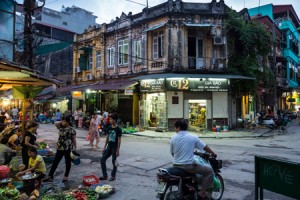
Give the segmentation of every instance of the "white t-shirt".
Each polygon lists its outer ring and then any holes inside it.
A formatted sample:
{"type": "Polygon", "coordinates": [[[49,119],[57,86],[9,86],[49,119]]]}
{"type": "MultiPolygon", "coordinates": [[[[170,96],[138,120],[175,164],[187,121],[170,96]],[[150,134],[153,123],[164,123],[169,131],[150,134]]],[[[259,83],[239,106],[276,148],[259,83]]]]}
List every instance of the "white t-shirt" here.
{"type": "Polygon", "coordinates": [[[13,116],[17,116],[18,114],[18,109],[15,108],[12,110],[12,114],[13,116]]]}
{"type": "Polygon", "coordinates": [[[178,133],[172,136],[170,144],[170,151],[173,156],[174,156],[173,163],[174,164],[193,164],[194,162],[194,150],[196,149],[203,150],[203,148],[207,145],[197,137],[191,134],[190,134],[186,131],[179,131],[178,133]]]}

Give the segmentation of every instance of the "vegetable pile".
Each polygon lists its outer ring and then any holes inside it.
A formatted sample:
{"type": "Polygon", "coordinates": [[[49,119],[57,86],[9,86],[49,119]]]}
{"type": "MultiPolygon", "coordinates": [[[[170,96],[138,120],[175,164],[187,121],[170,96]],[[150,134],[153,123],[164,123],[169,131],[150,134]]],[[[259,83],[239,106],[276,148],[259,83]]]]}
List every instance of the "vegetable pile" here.
{"type": "Polygon", "coordinates": [[[0,188],[0,199],[3,200],[15,200],[19,199],[19,198],[20,193],[19,192],[16,188],[12,189],[7,187],[8,188],[0,188]]]}

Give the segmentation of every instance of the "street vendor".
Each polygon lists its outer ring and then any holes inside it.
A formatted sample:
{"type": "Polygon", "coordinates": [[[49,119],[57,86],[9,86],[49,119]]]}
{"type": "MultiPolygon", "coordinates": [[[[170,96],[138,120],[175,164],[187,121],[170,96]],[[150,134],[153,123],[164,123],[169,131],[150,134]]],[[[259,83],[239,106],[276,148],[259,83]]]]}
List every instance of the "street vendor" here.
{"type": "Polygon", "coordinates": [[[36,135],[35,137],[36,131],[39,126],[36,122],[29,122],[29,123],[26,128],[24,139],[22,141],[22,156],[23,164],[25,164],[27,168],[29,159],[28,153],[28,150],[30,147],[39,148],[39,146],[36,141],[36,135]]]}
{"type": "Polygon", "coordinates": [[[17,173],[16,175],[18,178],[28,173],[36,173],[37,175],[36,180],[37,184],[35,186],[36,189],[39,189],[41,184],[41,180],[45,177],[46,171],[46,166],[42,156],[38,155],[37,150],[36,148],[30,147],[28,150],[29,160],[29,164],[27,169],[23,171],[17,173]]]}
{"type": "Polygon", "coordinates": [[[18,149],[19,145],[21,141],[22,131],[20,130],[16,130],[16,132],[9,138],[8,142],[8,146],[15,150],[18,149]]]}

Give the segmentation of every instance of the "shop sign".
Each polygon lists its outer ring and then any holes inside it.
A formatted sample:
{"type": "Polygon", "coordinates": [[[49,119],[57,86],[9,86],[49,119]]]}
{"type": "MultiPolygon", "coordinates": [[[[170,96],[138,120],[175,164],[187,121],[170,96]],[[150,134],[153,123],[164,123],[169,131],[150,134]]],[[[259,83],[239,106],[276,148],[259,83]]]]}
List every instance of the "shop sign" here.
{"type": "Polygon", "coordinates": [[[83,96],[82,91],[73,91],[72,94],[72,98],[77,99],[83,99],[83,96]]]}
{"type": "Polygon", "coordinates": [[[133,95],[133,89],[125,89],[124,94],[127,95],[133,95]]]}
{"type": "Polygon", "coordinates": [[[217,92],[224,92],[228,91],[229,82],[228,79],[223,79],[203,78],[197,78],[189,79],[179,78],[177,79],[173,78],[171,79],[167,79],[166,82],[166,89],[169,91],[179,91],[177,90],[185,91],[191,91],[196,92],[200,91],[217,92]]]}
{"type": "Polygon", "coordinates": [[[141,80],[140,85],[141,85],[140,88],[141,92],[151,92],[164,91],[165,89],[165,79],[150,79],[146,80],[141,80]]]}

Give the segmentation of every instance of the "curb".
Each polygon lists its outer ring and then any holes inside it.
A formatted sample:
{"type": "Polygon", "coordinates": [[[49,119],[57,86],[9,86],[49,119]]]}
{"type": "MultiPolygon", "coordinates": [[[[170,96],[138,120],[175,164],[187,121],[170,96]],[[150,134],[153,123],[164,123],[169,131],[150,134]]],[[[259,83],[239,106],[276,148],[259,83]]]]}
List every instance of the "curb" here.
{"type": "MultiPolygon", "coordinates": [[[[253,135],[237,136],[198,136],[198,138],[212,138],[216,139],[231,138],[265,138],[274,136],[272,135],[264,135],[267,133],[271,132],[272,130],[271,131],[267,131],[258,135],[253,135]]],[[[124,134],[124,135],[143,137],[152,138],[171,139],[171,136],[158,136],[146,135],[134,133],[129,133],[131,134],[124,134]]]]}

